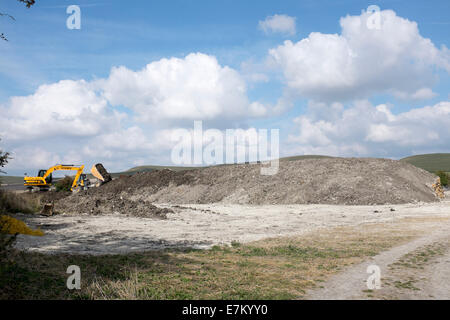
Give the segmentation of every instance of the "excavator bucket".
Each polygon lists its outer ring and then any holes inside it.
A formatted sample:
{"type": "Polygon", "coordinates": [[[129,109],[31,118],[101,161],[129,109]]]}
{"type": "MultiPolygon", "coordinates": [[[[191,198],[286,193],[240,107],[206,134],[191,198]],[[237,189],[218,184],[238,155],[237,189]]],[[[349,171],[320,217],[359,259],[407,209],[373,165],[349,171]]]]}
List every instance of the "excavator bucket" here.
{"type": "Polygon", "coordinates": [[[50,203],[44,204],[44,205],[40,213],[42,215],[48,216],[52,216],[54,213],[54,202],[52,202],[50,203]]]}
{"type": "Polygon", "coordinates": [[[102,184],[106,183],[112,180],[112,178],[110,174],[109,174],[101,163],[97,163],[99,164],[95,164],[91,169],[91,173],[94,174],[92,175],[101,181],[101,185],[102,184]]]}

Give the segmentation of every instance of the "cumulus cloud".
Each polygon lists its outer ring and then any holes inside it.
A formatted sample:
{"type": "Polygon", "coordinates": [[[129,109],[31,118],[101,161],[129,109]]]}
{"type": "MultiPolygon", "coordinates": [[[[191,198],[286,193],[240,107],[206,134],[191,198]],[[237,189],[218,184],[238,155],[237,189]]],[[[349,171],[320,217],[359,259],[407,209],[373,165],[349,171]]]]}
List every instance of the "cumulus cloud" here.
{"type": "Polygon", "coordinates": [[[294,35],[296,32],[296,19],[287,15],[282,15],[274,14],[276,15],[266,17],[266,19],[262,21],[259,21],[259,28],[267,34],[275,33],[279,33],[287,35],[294,35]]]}
{"type": "Polygon", "coordinates": [[[93,90],[91,84],[83,80],[76,81],[68,80],[63,80],[56,83],[41,85],[33,95],[12,97],[6,105],[0,106],[0,111],[4,120],[0,131],[0,135],[8,140],[32,140],[46,138],[54,136],[75,136],[79,137],[92,136],[108,129],[121,119],[121,114],[107,109],[107,101],[93,90]]]}
{"type": "Polygon", "coordinates": [[[431,88],[422,88],[410,94],[403,92],[393,91],[392,94],[396,97],[403,100],[424,100],[433,98],[438,95],[437,94],[433,92],[431,88]]]}
{"type": "Polygon", "coordinates": [[[248,101],[246,83],[237,71],[226,66],[221,66],[215,57],[199,53],[193,53],[181,59],[177,58],[163,59],[151,63],[139,71],[133,71],[124,67],[112,68],[110,76],[106,79],[99,82],[105,97],[112,105],[122,105],[132,110],[138,115],[138,119],[143,121],[180,120],[191,120],[198,119],[207,120],[220,118],[221,120],[261,116],[266,113],[265,107],[258,103],[252,103],[248,101]]]}
{"type": "Polygon", "coordinates": [[[34,172],[27,172],[28,175],[33,175],[37,173],[36,170],[42,168],[42,169],[54,164],[62,162],[62,158],[55,151],[51,151],[43,149],[37,146],[30,146],[26,147],[21,147],[12,149],[11,152],[12,159],[8,165],[8,170],[6,171],[17,169],[25,170],[32,169],[34,172]]]}
{"type": "MultiPolygon", "coordinates": [[[[132,71],[123,66],[113,68],[108,78],[90,82],[83,80],[63,80],[55,83],[41,85],[32,95],[12,97],[6,104],[0,105],[0,110],[5,123],[0,130],[0,135],[9,140],[32,140],[58,136],[70,136],[87,137],[99,135],[109,131],[115,131],[121,127],[120,121],[127,117],[126,113],[118,113],[113,107],[120,106],[129,109],[128,114],[133,114],[138,122],[150,121],[157,124],[163,121],[221,120],[219,121],[242,119],[264,116],[267,112],[267,107],[257,101],[251,102],[247,96],[246,82],[236,70],[219,64],[214,56],[197,53],[181,58],[162,59],[151,63],[139,71],[132,71]]],[[[136,126],[132,132],[129,128],[126,134],[136,134],[136,126]]]]}
{"type": "Polygon", "coordinates": [[[289,136],[289,142],[297,152],[307,154],[315,153],[339,156],[382,156],[393,157],[404,156],[409,154],[433,152],[450,149],[450,102],[446,101],[430,106],[414,109],[394,115],[388,105],[382,104],[374,106],[367,101],[358,101],[346,108],[340,103],[329,104],[310,102],[307,113],[294,119],[294,123],[298,129],[297,133],[289,136]]]}
{"type": "Polygon", "coordinates": [[[170,138],[172,129],[151,130],[147,130],[138,126],[133,126],[126,128],[119,128],[115,131],[99,135],[90,139],[86,143],[80,150],[80,152],[85,160],[93,164],[97,162],[101,159],[112,170],[124,170],[133,165],[154,164],[170,164],[170,159],[169,154],[173,144],[170,138]]]}
{"type": "Polygon", "coordinates": [[[161,163],[169,161],[168,152],[172,144],[170,139],[172,127],[181,125],[192,126],[193,120],[204,120],[231,126],[236,122],[245,123],[249,118],[266,116],[268,107],[256,101],[250,101],[247,96],[246,82],[239,72],[226,66],[221,66],[215,57],[199,53],[192,53],[183,58],[162,59],[151,63],[141,70],[133,71],[122,66],[113,68],[107,78],[93,81],[77,80],[63,80],[58,82],[39,86],[33,94],[13,97],[0,106],[3,122],[0,135],[7,144],[4,149],[16,151],[17,156],[10,163],[10,168],[20,168],[35,155],[41,160],[27,164],[28,168],[57,161],[77,162],[81,158],[95,163],[103,159],[113,168],[117,168],[119,163],[161,163]]]}
{"type": "Polygon", "coordinates": [[[434,83],[436,78],[433,72],[436,67],[450,72],[450,52],[445,46],[439,49],[428,39],[422,37],[419,32],[417,23],[398,16],[391,10],[380,11],[380,28],[368,28],[367,23],[370,13],[364,12],[359,16],[347,16],[340,19],[341,34],[325,34],[313,31],[308,37],[295,43],[289,40],[268,52],[273,64],[279,67],[283,73],[287,89],[301,96],[324,101],[339,101],[366,98],[375,93],[389,93],[405,99],[426,99],[434,96],[430,88],[434,83]]]}

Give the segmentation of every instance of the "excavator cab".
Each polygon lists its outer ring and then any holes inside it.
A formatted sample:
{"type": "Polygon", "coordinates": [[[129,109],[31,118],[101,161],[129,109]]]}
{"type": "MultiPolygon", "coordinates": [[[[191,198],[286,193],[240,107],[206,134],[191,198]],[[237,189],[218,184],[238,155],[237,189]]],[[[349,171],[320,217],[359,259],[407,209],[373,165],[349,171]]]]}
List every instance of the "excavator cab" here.
{"type": "MultiPolygon", "coordinates": [[[[44,176],[47,171],[48,170],[42,169],[38,171],[38,177],[44,177],[44,176]]],[[[47,184],[51,184],[52,182],[52,174],[48,175],[45,179],[45,180],[47,184]]]]}
{"type": "Polygon", "coordinates": [[[90,181],[87,176],[86,174],[81,174],[79,180],[77,184],[79,186],[79,190],[87,190],[91,185],[90,181]]]}

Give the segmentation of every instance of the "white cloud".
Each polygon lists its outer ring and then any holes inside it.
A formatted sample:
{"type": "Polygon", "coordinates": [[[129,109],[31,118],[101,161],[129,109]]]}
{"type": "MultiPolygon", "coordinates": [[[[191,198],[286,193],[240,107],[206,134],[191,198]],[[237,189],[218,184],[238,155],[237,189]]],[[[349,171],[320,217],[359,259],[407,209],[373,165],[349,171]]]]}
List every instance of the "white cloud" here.
{"type": "MultiPolygon", "coordinates": [[[[11,150],[11,155],[12,159],[8,165],[6,171],[17,169],[27,170],[32,169],[32,172],[26,172],[29,175],[34,175],[38,172],[35,170],[47,168],[57,163],[62,163],[62,158],[53,151],[48,151],[36,146],[33,147],[29,146],[30,147],[15,148],[11,150]]],[[[25,172],[25,171],[20,173],[25,173],[25,172]]]]}
{"type": "Polygon", "coordinates": [[[282,15],[274,14],[276,15],[266,17],[265,21],[259,21],[259,28],[267,34],[274,33],[280,33],[288,35],[294,35],[296,32],[296,19],[287,15],[282,15]]]}
{"type": "Polygon", "coordinates": [[[106,130],[120,120],[121,115],[107,110],[107,101],[96,93],[88,82],[81,80],[77,81],[63,80],[52,84],[41,85],[33,95],[12,97],[6,105],[0,106],[4,124],[0,130],[0,135],[8,140],[32,140],[53,137],[72,136],[83,137],[96,135],[106,130]]]}
{"type": "Polygon", "coordinates": [[[88,142],[82,149],[82,153],[87,156],[97,154],[109,158],[113,158],[120,152],[130,155],[136,153],[143,155],[152,153],[159,154],[170,149],[173,144],[170,139],[173,129],[164,129],[147,131],[138,126],[134,126],[127,128],[117,128],[117,130],[113,132],[108,132],[95,137],[88,142]]]}
{"type": "Polygon", "coordinates": [[[340,101],[348,99],[367,98],[376,93],[391,93],[406,99],[427,99],[434,95],[430,88],[437,78],[433,75],[434,68],[440,68],[450,72],[450,52],[445,46],[439,49],[428,39],[422,37],[415,22],[397,16],[393,10],[380,11],[381,17],[381,29],[368,29],[366,22],[370,14],[365,12],[358,16],[348,16],[341,18],[340,23],[342,30],[341,34],[326,34],[315,32],[298,42],[286,41],[281,45],[268,51],[272,62],[282,70],[287,88],[298,95],[324,101],[340,101]]]}
{"type": "Polygon", "coordinates": [[[107,166],[108,170],[119,171],[129,169],[132,165],[153,164],[170,164],[170,159],[169,154],[172,143],[170,139],[171,130],[147,130],[138,126],[133,126],[128,128],[118,128],[113,132],[109,132],[93,137],[86,142],[79,151],[82,156],[89,165],[99,162],[103,162],[107,166]]]}
{"type": "MultiPolygon", "coordinates": [[[[5,105],[0,105],[0,109],[5,123],[0,130],[0,136],[7,140],[32,140],[62,136],[83,137],[102,136],[107,133],[118,135],[117,129],[122,130],[121,121],[129,116],[125,113],[116,112],[111,106],[122,106],[129,109],[129,113],[134,115],[137,122],[149,121],[162,126],[170,122],[199,120],[232,121],[264,116],[267,112],[267,107],[258,102],[250,102],[247,96],[246,82],[237,71],[226,66],[221,66],[213,56],[198,53],[190,54],[182,59],[177,58],[163,59],[148,64],[144,69],[135,72],[124,67],[113,68],[108,78],[89,82],[82,80],[63,80],[56,83],[41,85],[32,95],[12,97],[5,105]]],[[[123,134],[132,134],[136,139],[137,127],[131,124],[132,129],[127,129],[123,134]]]]}
{"type": "Polygon", "coordinates": [[[357,101],[351,107],[345,108],[339,104],[310,103],[307,114],[297,117],[294,121],[298,129],[297,133],[289,137],[290,148],[296,152],[308,154],[315,153],[342,156],[383,156],[392,157],[423,152],[433,152],[450,149],[450,101],[441,102],[433,106],[418,108],[398,114],[393,114],[388,106],[383,104],[374,107],[367,101],[357,101]]]}
{"type": "Polygon", "coordinates": [[[394,96],[400,99],[407,100],[424,100],[433,98],[438,95],[431,90],[433,89],[427,88],[423,88],[419,89],[413,93],[412,94],[407,92],[395,91],[392,92],[394,96]]]}
{"type": "Polygon", "coordinates": [[[8,102],[0,106],[3,123],[0,132],[4,149],[14,151],[15,155],[8,168],[15,170],[45,168],[57,162],[83,163],[90,164],[103,161],[112,169],[124,169],[131,163],[170,163],[170,149],[173,144],[170,140],[173,127],[192,126],[194,120],[210,121],[209,125],[230,126],[238,122],[242,124],[251,118],[266,116],[267,107],[256,101],[248,101],[245,79],[235,70],[219,64],[214,56],[197,53],[181,58],[162,59],[151,63],[141,70],[136,72],[123,67],[113,68],[108,78],[90,82],[83,80],[64,80],[54,83],[39,86],[32,95],[11,97],[8,102]],[[125,112],[117,112],[115,106],[125,107],[125,112]]]}
{"type": "Polygon", "coordinates": [[[199,53],[193,53],[182,59],[177,58],[163,59],[148,64],[144,69],[135,72],[124,67],[113,68],[109,77],[105,80],[100,81],[100,85],[103,89],[105,98],[113,105],[122,105],[134,111],[138,116],[138,120],[157,122],[163,120],[196,120],[226,119],[249,118],[264,115],[266,111],[262,105],[248,102],[246,83],[238,72],[226,66],[222,67],[217,61],[215,57],[199,53]]]}
{"type": "Polygon", "coordinates": [[[94,145],[99,146],[108,150],[119,150],[126,151],[145,150],[149,150],[152,146],[146,135],[142,129],[138,126],[134,126],[126,129],[119,130],[101,135],[95,141],[94,145]]]}

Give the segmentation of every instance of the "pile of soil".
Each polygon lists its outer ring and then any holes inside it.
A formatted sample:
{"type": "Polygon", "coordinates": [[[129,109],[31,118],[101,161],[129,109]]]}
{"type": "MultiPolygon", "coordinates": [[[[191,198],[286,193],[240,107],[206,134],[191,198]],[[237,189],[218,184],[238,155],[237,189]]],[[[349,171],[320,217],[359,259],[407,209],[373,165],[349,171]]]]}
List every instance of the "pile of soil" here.
{"type": "Polygon", "coordinates": [[[18,195],[26,201],[33,201],[38,202],[41,204],[52,203],[53,201],[57,201],[69,196],[73,193],[69,191],[58,191],[60,192],[52,191],[41,191],[39,192],[27,192],[19,193],[18,195]]]}
{"type": "Polygon", "coordinates": [[[36,193],[40,199],[40,202],[43,203],[51,203],[51,202],[60,200],[71,195],[73,193],[69,191],[47,191],[45,192],[40,192],[36,193]]]}
{"type": "Polygon", "coordinates": [[[60,213],[97,215],[108,214],[121,214],[129,216],[151,218],[156,218],[165,219],[167,214],[173,212],[173,210],[166,208],[160,208],[147,201],[139,201],[127,199],[122,196],[117,197],[113,195],[94,196],[85,191],[83,191],[65,198],[55,203],[55,212],[60,213]]]}
{"type": "Polygon", "coordinates": [[[432,187],[436,180],[436,176],[426,171],[404,162],[386,159],[356,158],[322,158],[320,159],[305,159],[293,161],[281,161],[278,173],[271,176],[260,175],[260,170],[263,164],[224,165],[200,169],[175,172],[167,169],[158,171],[145,172],[114,180],[102,186],[61,199],[58,203],[60,211],[85,212],[96,214],[117,212],[135,215],[158,215],[159,209],[151,203],[171,203],[175,204],[202,203],[265,204],[331,204],[354,205],[397,204],[403,203],[440,201],[432,187]]]}

